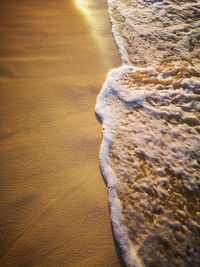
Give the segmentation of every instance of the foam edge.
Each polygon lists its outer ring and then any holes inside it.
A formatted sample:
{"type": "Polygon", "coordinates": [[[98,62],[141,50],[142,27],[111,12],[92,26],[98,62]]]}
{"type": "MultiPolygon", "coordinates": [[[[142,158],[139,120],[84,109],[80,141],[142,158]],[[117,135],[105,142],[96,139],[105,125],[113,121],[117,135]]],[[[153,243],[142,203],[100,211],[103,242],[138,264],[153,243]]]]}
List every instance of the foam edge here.
{"type": "Polygon", "coordinates": [[[136,251],[131,244],[130,240],[128,239],[127,230],[123,219],[121,203],[117,195],[118,184],[116,176],[109,163],[109,152],[113,142],[106,128],[106,115],[104,118],[105,106],[103,100],[105,100],[105,95],[109,94],[112,89],[110,86],[111,79],[113,81],[114,76],[117,74],[121,68],[114,69],[109,72],[106,80],[97,98],[95,109],[95,114],[99,117],[102,124],[103,131],[103,135],[100,150],[100,169],[108,191],[108,198],[109,206],[111,217],[111,222],[115,239],[119,248],[119,252],[121,255],[125,265],[127,266],[140,267],[144,266],[138,257],[136,251]]]}

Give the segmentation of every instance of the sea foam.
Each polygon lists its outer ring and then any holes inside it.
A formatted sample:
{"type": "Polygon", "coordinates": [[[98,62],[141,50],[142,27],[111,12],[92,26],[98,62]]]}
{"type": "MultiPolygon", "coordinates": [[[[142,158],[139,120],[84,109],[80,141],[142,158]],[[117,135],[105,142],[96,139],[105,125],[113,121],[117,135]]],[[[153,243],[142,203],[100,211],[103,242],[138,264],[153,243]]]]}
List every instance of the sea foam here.
{"type": "Polygon", "coordinates": [[[200,212],[199,208],[200,194],[200,95],[199,49],[200,33],[199,26],[200,8],[199,1],[153,0],[108,0],[109,12],[113,34],[120,52],[123,64],[120,68],[111,70],[97,99],[96,108],[97,115],[101,118],[103,126],[103,140],[100,153],[100,167],[108,188],[109,202],[113,231],[124,261],[127,266],[200,266],[200,212]]]}

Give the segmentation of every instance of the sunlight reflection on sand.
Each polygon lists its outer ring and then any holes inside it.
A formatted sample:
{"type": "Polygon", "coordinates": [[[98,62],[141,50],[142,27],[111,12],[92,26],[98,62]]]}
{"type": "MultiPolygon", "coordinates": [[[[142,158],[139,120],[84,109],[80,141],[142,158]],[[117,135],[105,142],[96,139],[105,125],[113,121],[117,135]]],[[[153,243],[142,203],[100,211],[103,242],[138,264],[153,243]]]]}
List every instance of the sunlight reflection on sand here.
{"type": "Polygon", "coordinates": [[[107,28],[109,27],[107,27],[109,18],[108,19],[108,14],[105,14],[105,12],[101,6],[97,10],[96,5],[96,3],[94,6],[93,0],[86,0],[88,1],[82,0],[74,0],[74,3],[76,7],[84,16],[92,30],[92,34],[100,49],[104,59],[106,65],[110,65],[113,60],[113,56],[110,52],[111,50],[111,46],[110,37],[112,38],[111,34],[108,37],[107,33],[108,29],[110,31],[112,30],[107,28]],[[104,16],[104,18],[102,21],[102,16],[104,16]]]}

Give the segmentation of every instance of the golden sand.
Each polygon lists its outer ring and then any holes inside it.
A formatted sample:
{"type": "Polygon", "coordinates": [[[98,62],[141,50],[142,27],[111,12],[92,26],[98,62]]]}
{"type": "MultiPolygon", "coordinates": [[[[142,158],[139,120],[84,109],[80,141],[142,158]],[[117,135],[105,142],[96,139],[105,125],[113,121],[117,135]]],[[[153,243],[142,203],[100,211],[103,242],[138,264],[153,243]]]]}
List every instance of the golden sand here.
{"type": "Polygon", "coordinates": [[[0,180],[1,242],[0,240],[1,266],[119,266],[114,246],[107,204],[107,192],[99,171],[98,162],[98,152],[101,139],[101,127],[96,120],[94,113],[94,107],[97,95],[100,90],[109,69],[120,65],[118,53],[113,40],[107,15],[106,0],[99,1],[92,7],[101,14],[97,22],[98,28],[93,28],[82,12],[73,1],[66,0],[56,1],[37,1],[33,0],[25,1],[6,0],[0,2],[0,60],[1,64],[0,73],[0,95],[1,125],[0,140],[1,176],[0,180]],[[103,47],[104,39],[109,45],[103,47]],[[97,36],[102,36],[102,42],[98,39],[97,36]]]}

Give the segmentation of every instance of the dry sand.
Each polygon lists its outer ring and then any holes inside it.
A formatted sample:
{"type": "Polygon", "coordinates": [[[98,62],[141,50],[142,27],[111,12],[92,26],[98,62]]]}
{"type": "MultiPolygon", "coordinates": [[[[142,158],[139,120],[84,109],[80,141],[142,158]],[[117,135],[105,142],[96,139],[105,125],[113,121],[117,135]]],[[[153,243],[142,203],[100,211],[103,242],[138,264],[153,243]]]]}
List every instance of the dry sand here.
{"type": "Polygon", "coordinates": [[[109,69],[120,65],[118,53],[111,34],[107,13],[106,0],[92,1],[99,3],[94,5],[94,9],[98,12],[97,28],[93,28],[73,2],[69,0],[52,1],[18,0],[5,0],[0,2],[0,60],[1,64],[0,73],[0,110],[1,114],[0,125],[0,143],[1,172],[0,184],[1,238],[0,242],[1,266],[119,266],[114,246],[107,204],[107,192],[99,171],[98,162],[98,153],[101,140],[101,127],[96,120],[94,113],[94,107],[97,95],[100,90],[109,69]],[[102,42],[98,41],[98,36],[102,37],[102,42]]]}

